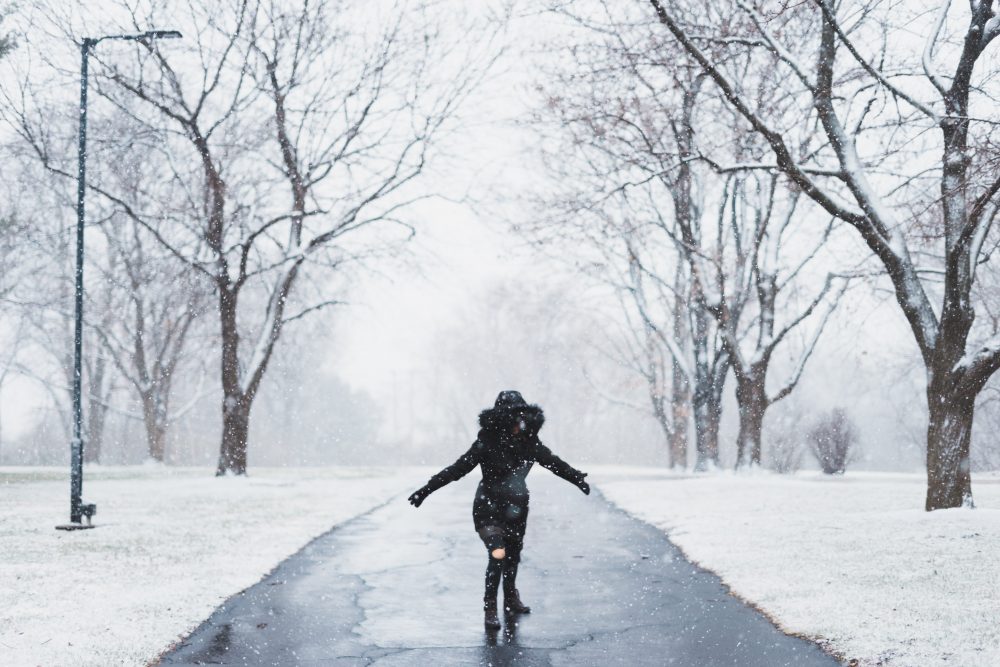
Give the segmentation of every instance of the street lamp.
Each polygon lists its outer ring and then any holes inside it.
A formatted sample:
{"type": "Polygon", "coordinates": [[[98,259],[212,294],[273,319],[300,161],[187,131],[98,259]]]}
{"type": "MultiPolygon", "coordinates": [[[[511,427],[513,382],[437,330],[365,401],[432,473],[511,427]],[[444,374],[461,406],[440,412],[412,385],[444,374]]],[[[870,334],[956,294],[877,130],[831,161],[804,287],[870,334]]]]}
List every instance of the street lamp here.
{"type": "Polygon", "coordinates": [[[181,33],[173,30],[154,30],[136,34],[107,35],[96,38],[84,38],[81,44],[81,87],[79,113],[78,181],[76,247],[75,324],[74,337],[73,410],[74,422],[71,449],[71,494],[70,523],[57,526],[60,530],[72,530],[92,527],[91,518],[96,513],[96,505],[82,503],[82,468],[83,454],[82,413],[82,364],[84,244],[86,137],[88,76],[88,57],[91,49],[103,40],[121,40],[136,41],[182,37],[181,33]],[[81,522],[84,515],[87,519],[86,525],[81,522]]]}

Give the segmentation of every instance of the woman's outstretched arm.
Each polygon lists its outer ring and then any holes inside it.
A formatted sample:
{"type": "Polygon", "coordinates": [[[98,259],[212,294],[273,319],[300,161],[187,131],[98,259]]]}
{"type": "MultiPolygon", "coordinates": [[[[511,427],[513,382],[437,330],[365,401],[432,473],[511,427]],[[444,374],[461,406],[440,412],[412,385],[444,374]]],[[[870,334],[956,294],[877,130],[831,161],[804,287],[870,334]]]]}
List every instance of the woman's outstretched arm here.
{"type": "Polygon", "coordinates": [[[584,479],[588,474],[574,468],[557,456],[551,452],[551,450],[540,442],[537,442],[535,449],[535,459],[538,463],[558,476],[570,482],[576,486],[585,494],[589,495],[590,491],[589,485],[584,479]]]}
{"type": "Polygon", "coordinates": [[[480,452],[483,445],[477,440],[469,449],[452,464],[430,478],[427,484],[416,491],[408,499],[415,507],[419,507],[423,501],[431,493],[451,482],[457,481],[473,470],[480,461],[480,452]]]}

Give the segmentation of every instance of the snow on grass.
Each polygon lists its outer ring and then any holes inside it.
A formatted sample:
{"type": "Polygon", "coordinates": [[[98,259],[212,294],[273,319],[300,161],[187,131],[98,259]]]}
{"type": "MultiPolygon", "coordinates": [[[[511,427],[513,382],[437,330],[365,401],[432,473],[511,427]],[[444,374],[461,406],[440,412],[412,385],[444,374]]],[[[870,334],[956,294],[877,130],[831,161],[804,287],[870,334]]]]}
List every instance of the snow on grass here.
{"type": "Polygon", "coordinates": [[[144,665],[203,621],[226,598],[255,583],[281,561],[321,533],[423,483],[424,471],[356,468],[253,469],[247,478],[215,478],[211,470],[146,467],[90,469],[85,472],[84,500],[97,504],[96,529],[69,533],[53,529],[68,520],[69,477],[64,470],[0,467],[0,664],[9,667],[19,665],[144,665]]]}
{"type": "Polygon", "coordinates": [[[719,574],[737,595],[759,607],[787,631],[816,639],[833,652],[860,665],[996,667],[1000,657],[1000,476],[974,476],[973,487],[977,508],[923,512],[925,481],[924,475],[856,473],[834,478],[812,473],[789,477],[768,474],[683,476],[617,467],[597,470],[591,476],[606,497],[631,514],[660,528],[695,562],[719,574]]]}

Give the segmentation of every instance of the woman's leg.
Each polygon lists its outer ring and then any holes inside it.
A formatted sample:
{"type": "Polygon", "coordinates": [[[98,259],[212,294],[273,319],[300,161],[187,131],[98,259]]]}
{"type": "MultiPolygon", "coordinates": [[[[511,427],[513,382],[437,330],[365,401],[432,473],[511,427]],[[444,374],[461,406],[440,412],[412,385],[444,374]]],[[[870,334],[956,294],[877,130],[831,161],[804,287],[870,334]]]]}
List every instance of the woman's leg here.
{"type": "Polygon", "coordinates": [[[503,562],[503,585],[505,605],[505,610],[516,613],[529,613],[531,609],[520,601],[519,594],[516,587],[516,582],[526,528],[528,508],[526,503],[522,506],[518,506],[518,510],[512,520],[505,525],[504,538],[506,550],[506,556],[503,562]]]}
{"type": "Polygon", "coordinates": [[[485,575],[485,587],[484,600],[496,600],[497,594],[500,586],[503,569],[504,560],[490,557],[488,563],[485,575]]]}
{"type": "Polygon", "coordinates": [[[490,553],[485,574],[484,608],[485,618],[485,625],[493,628],[500,627],[497,608],[497,596],[502,577],[505,552],[503,541],[503,528],[496,526],[485,526],[477,531],[490,553]]]}

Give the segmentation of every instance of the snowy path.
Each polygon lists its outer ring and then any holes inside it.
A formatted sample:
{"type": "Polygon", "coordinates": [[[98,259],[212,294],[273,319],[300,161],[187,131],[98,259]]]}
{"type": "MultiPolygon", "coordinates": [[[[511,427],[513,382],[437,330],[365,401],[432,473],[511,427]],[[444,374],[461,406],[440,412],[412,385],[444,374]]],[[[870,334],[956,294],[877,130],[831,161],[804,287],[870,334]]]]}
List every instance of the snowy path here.
{"type": "Polygon", "coordinates": [[[467,481],[439,491],[416,511],[401,496],[317,539],[258,584],[231,599],[175,651],[165,657],[162,664],[315,665],[595,665],[678,665],[801,666],[839,664],[809,642],[782,634],[760,614],[728,595],[718,578],[690,564],[661,532],[612,507],[598,494],[587,497],[541,470],[532,474],[532,506],[519,589],[535,612],[514,623],[507,619],[501,633],[484,633],[481,608],[481,580],[486,555],[470,524],[471,485],[467,481]]]}

